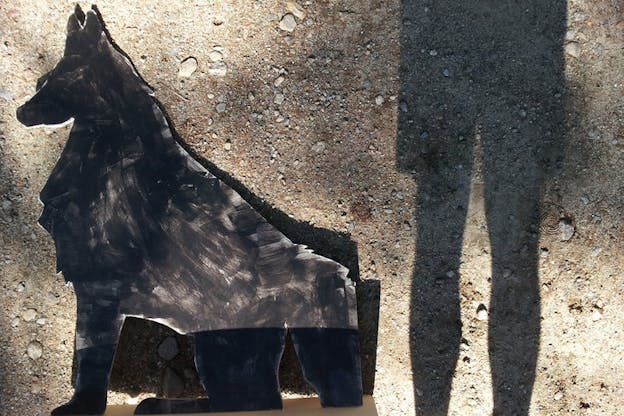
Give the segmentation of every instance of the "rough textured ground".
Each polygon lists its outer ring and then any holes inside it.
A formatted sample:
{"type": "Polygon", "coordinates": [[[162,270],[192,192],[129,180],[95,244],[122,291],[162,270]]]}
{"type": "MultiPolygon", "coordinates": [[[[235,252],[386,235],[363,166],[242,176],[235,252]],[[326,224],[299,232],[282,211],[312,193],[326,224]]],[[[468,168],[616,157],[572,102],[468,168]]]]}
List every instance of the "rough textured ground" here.
{"type": "MultiPolygon", "coordinates": [[[[380,1],[231,2],[197,1],[105,2],[98,5],[111,34],[153,88],[187,147],[238,182],[240,190],[291,235],[350,265],[372,292],[363,297],[363,319],[375,323],[375,279],[381,282],[377,357],[365,356],[368,387],[375,371],[374,395],[381,415],[476,415],[499,414],[563,415],[618,415],[624,404],[624,358],[623,309],[624,107],[624,8],[618,0],[533,2],[380,1]]],[[[41,208],[36,198],[63,146],[69,129],[24,129],[14,118],[15,108],[33,93],[36,79],[54,66],[63,52],[65,21],[73,6],[69,1],[13,1],[0,3],[0,415],[43,415],[70,396],[75,306],[72,290],[55,274],[53,241],[36,223],[41,208]]],[[[111,403],[133,402],[148,394],[190,395],[198,393],[188,341],[177,336],[178,353],[170,340],[158,351],[169,330],[132,321],[126,330],[111,384],[111,403]]],[[[285,390],[308,394],[296,372],[291,353],[283,372],[285,390]]],[[[365,338],[370,345],[374,332],[367,328],[365,338]]]]}

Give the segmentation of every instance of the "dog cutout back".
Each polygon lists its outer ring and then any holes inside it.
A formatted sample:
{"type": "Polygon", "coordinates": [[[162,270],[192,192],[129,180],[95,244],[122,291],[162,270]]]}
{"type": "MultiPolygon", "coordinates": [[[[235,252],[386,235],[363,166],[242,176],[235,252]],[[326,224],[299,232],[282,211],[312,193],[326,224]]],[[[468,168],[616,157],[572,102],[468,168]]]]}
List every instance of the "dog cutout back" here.
{"type": "Polygon", "coordinates": [[[77,299],[76,348],[77,374],[73,399],[53,411],[52,415],[103,414],[106,406],[108,378],[124,317],[132,316],[153,320],[194,337],[196,368],[209,398],[184,400],[146,399],[135,410],[141,414],[274,409],[282,407],[277,371],[287,334],[291,335],[305,378],[317,392],[323,406],[360,406],[362,399],[355,288],[345,267],[292,242],[271,225],[234,191],[209,172],[180,146],[147,84],[141,79],[131,62],[113,42],[95,8],[84,14],[78,5],[69,18],[64,56],[53,70],[38,80],[36,94],[16,111],[18,120],[28,126],[61,124],[73,118],[73,126],[64,149],[40,195],[44,207],[39,222],[52,236],[57,250],[57,268],[74,287],[77,299]]]}

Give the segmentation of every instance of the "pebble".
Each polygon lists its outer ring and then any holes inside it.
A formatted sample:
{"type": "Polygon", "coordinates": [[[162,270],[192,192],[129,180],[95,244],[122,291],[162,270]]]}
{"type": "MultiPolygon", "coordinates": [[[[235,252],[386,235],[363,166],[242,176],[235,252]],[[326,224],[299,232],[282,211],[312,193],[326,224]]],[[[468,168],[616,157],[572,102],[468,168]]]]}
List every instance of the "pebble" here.
{"type": "Polygon", "coordinates": [[[231,149],[231,142],[227,141],[224,145],[224,149],[227,151],[230,151],[231,149]]]}
{"type": "Polygon", "coordinates": [[[20,282],[17,287],[17,292],[23,292],[25,289],[25,284],[24,282],[20,282]]]}
{"type": "Polygon", "coordinates": [[[443,76],[446,77],[450,77],[450,71],[448,69],[444,69],[443,72],[443,76]]]}
{"type": "Polygon", "coordinates": [[[318,142],[312,146],[312,151],[316,153],[321,153],[325,150],[326,146],[325,142],[321,141],[318,142]]]}
{"type": "Polygon", "coordinates": [[[565,41],[572,41],[575,39],[576,35],[576,30],[572,29],[568,29],[566,32],[565,37],[565,41]]]}
{"type": "Polygon", "coordinates": [[[40,318],[36,320],[36,322],[37,324],[42,326],[45,325],[46,321],[46,319],[44,318],[40,318]]]}
{"type": "Polygon", "coordinates": [[[223,61],[223,55],[220,51],[214,50],[208,54],[208,57],[211,62],[219,62],[223,61]]]}
{"type": "Polygon", "coordinates": [[[181,78],[189,78],[196,70],[198,65],[196,58],[192,57],[186,57],[180,64],[178,75],[181,78]]]}
{"type": "Polygon", "coordinates": [[[225,76],[227,73],[227,67],[226,63],[222,62],[214,62],[209,65],[208,70],[208,74],[212,76],[216,76],[221,77],[225,76]]]}
{"type": "Polygon", "coordinates": [[[488,316],[488,314],[486,306],[483,304],[479,304],[479,305],[477,308],[477,319],[481,321],[483,321],[487,320],[488,316]]]}
{"type": "Polygon", "coordinates": [[[556,401],[560,401],[563,397],[563,392],[559,391],[558,392],[557,391],[553,397],[554,400],[556,401]]]}
{"type": "Polygon", "coordinates": [[[407,102],[403,101],[401,101],[399,105],[400,111],[404,113],[407,113],[408,111],[408,106],[407,102]]]}
{"type": "Polygon", "coordinates": [[[565,45],[565,52],[569,55],[575,58],[579,58],[581,50],[578,42],[570,42],[565,45]]]}
{"type": "Polygon", "coordinates": [[[595,248],[592,248],[590,253],[592,257],[597,257],[602,251],[602,249],[598,247],[593,247],[595,248]]]}
{"type": "Polygon", "coordinates": [[[594,323],[602,318],[602,314],[600,310],[596,309],[592,312],[592,314],[591,318],[594,323]]]}
{"type": "Polygon", "coordinates": [[[277,94],[276,94],[273,101],[276,105],[280,105],[284,102],[285,98],[284,94],[279,93],[277,94]]]}
{"type": "Polygon", "coordinates": [[[385,101],[383,96],[379,95],[375,97],[375,104],[379,106],[383,104],[384,102],[385,101]]]}
{"type": "Polygon", "coordinates": [[[22,319],[27,322],[33,321],[36,318],[37,312],[35,309],[27,309],[22,315],[22,319]]]}
{"type": "Polygon", "coordinates": [[[164,372],[163,381],[163,395],[166,397],[179,397],[183,393],[184,389],[184,382],[182,378],[171,368],[167,367],[164,372]]]}
{"type": "Polygon", "coordinates": [[[43,352],[43,347],[41,343],[37,341],[32,341],[28,344],[27,349],[27,354],[31,359],[36,360],[40,358],[42,356],[43,352]]]}
{"type": "Polygon", "coordinates": [[[291,32],[295,30],[297,24],[295,18],[292,14],[289,13],[284,15],[280,21],[279,26],[280,29],[289,32],[291,32]]]}
{"type": "Polygon", "coordinates": [[[174,336],[168,336],[162,341],[158,347],[158,354],[162,359],[167,360],[171,360],[177,356],[179,352],[178,342],[174,336]]]}
{"type": "Polygon", "coordinates": [[[571,224],[570,220],[563,218],[565,219],[561,219],[559,223],[560,237],[562,241],[569,241],[573,236],[575,232],[575,227],[571,224]]]}
{"type": "Polygon", "coordinates": [[[540,257],[543,258],[547,258],[549,255],[549,249],[545,247],[541,247],[540,250],[540,257]]]}
{"type": "Polygon", "coordinates": [[[282,76],[279,76],[276,80],[275,78],[274,85],[276,87],[280,87],[283,83],[285,80],[286,79],[282,76]]]}
{"type": "Polygon", "coordinates": [[[16,327],[19,326],[20,320],[20,319],[16,317],[12,319],[11,324],[12,327],[16,327]]]}
{"type": "Polygon", "coordinates": [[[299,4],[294,1],[290,0],[286,2],[286,9],[296,17],[301,20],[305,19],[306,15],[305,11],[303,10],[299,4]]]}
{"type": "Polygon", "coordinates": [[[226,111],[226,104],[222,102],[221,102],[216,105],[216,110],[218,113],[222,113],[226,111]]]}

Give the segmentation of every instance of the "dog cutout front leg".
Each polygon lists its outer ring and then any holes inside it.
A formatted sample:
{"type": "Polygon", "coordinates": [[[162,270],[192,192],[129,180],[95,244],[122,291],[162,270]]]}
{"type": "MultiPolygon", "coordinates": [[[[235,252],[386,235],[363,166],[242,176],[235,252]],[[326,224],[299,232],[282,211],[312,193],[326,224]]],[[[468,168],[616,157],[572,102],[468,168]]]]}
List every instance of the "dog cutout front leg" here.
{"type": "Polygon", "coordinates": [[[90,294],[81,293],[76,287],[77,301],[76,348],[77,372],[74,394],[70,401],[52,411],[52,416],[63,415],[103,415],[106,408],[108,382],[118,340],[123,323],[123,317],[119,312],[118,302],[113,300],[98,298],[90,294]]]}

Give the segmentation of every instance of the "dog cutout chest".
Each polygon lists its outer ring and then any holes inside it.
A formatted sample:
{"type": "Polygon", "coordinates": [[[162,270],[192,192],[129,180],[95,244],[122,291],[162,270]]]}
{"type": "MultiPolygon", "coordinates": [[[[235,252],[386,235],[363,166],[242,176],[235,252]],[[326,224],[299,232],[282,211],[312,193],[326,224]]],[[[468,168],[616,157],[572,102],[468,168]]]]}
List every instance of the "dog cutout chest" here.
{"type": "Polygon", "coordinates": [[[249,205],[240,195],[214,176],[177,143],[165,115],[127,57],[112,42],[95,10],[84,14],[78,6],[69,19],[65,54],[55,68],[38,82],[36,94],[16,111],[19,121],[28,126],[58,124],[74,119],[67,143],[39,197],[45,206],[38,222],[52,235],[57,251],[57,269],[73,284],[77,298],[76,357],[79,364],[74,396],[70,402],[56,409],[52,414],[101,414],[106,404],[106,388],[117,339],[125,317],[132,316],[153,320],[195,338],[197,371],[210,398],[192,401],[149,400],[139,406],[138,413],[268,409],[281,407],[276,373],[288,328],[307,379],[316,389],[324,406],[348,406],[361,404],[355,287],[345,267],[289,240],[249,205]],[[252,361],[257,371],[252,374],[239,366],[252,361]]]}

